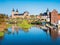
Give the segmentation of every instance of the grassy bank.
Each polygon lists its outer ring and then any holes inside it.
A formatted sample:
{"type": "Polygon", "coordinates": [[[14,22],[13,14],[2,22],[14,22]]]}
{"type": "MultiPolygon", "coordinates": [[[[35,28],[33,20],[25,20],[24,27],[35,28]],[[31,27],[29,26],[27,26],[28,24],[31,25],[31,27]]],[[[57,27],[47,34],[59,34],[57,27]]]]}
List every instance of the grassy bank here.
{"type": "Polygon", "coordinates": [[[27,29],[31,27],[32,25],[28,23],[28,21],[27,20],[23,20],[22,23],[18,23],[17,25],[22,28],[25,29],[27,29]]]}

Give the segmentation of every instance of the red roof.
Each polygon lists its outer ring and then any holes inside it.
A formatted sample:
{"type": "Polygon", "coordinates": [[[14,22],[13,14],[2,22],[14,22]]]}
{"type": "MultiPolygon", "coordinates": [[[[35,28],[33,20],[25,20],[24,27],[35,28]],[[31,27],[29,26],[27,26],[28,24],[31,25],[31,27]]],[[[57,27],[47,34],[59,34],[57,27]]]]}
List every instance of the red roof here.
{"type": "Polygon", "coordinates": [[[58,16],[58,20],[60,20],[60,13],[58,16]]]}

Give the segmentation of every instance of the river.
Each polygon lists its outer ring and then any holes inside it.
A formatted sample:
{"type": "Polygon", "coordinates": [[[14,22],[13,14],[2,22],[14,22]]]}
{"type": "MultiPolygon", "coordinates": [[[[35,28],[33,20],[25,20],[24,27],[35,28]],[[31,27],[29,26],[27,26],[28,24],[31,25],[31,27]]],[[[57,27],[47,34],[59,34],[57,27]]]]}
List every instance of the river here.
{"type": "Polygon", "coordinates": [[[5,31],[3,36],[1,37],[0,35],[0,45],[60,45],[60,31],[58,30],[43,30],[38,27],[34,26],[29,29],[23,30],[25,29],[22,29],[17,26],[12,26],[8,28],[7,31],[5,31]]]}

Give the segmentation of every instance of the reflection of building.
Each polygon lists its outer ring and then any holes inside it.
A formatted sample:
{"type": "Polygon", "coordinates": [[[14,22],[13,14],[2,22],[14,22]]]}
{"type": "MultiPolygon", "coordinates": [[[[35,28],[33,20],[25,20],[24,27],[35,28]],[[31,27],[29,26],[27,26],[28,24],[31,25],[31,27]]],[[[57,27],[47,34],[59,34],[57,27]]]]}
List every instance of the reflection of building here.
{"type": "Polygon", "coordinates": [[[58,35],[58,30],[57,29],[53,29],[49,28],[49,30],[43,30],[48,34],[50,34],[51,38],[54,40],[58,37],[59,33],[58,35]]]}
{"type": "Polygon", "coordinates": [[[58,36],[58,30],[52,29],[48,30],[50,31],[50,34],[53,40],[57,38],[58,36]]]}
{"type": "Polygon", "coordinates": [[[15,12],[14,8],[12,11],[12,18],[23,18],[29,15],[29,12],[26,11],[22,14],[19,13],[18,8],[15,12]]]}
{"type": "Polygon", "coordinates": [[[58,30],[58,35],[60,38],[60,30],[58,30]]]}
{"type": "Polygon", "coordinates": [[[18,26],[14,25],[12,25],[12,33],[16,32],[14,31],[18,32],[19,28],[18,26]]]}
{"type": "Polygon", "coordinates": [[[12,27],[12,31],[11,31],[14,35],[14,33],[18,33],[20,29],[21,30],[25,32],[28,32],[30,30],[26,29],[22,29],[18,26],[15,24],[13,24],[12,27]]]}
{"type": "Polygon", "coordinates": [[[48,30],[42,30],[47,33],[45,34],[49,34],[53,40],[58,39],[56,38],[60,37],[60,30],[58,29],[49,28],[48,30]]]}

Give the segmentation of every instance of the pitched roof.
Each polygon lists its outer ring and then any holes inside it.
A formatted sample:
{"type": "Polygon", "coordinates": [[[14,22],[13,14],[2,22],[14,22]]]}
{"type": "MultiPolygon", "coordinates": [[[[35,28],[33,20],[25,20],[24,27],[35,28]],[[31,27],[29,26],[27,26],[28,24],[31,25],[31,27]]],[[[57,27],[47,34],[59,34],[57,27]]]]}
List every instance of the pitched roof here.
{"type": "Polygon", "coordinates": [[[47,12],[45,12],[40,16],[47,16],[47,12]]]}
{"type": "Polygon", "coordinates": [[[25,14],[14,14],[16,17],[17,15],[20,16],[25,14]]]}

